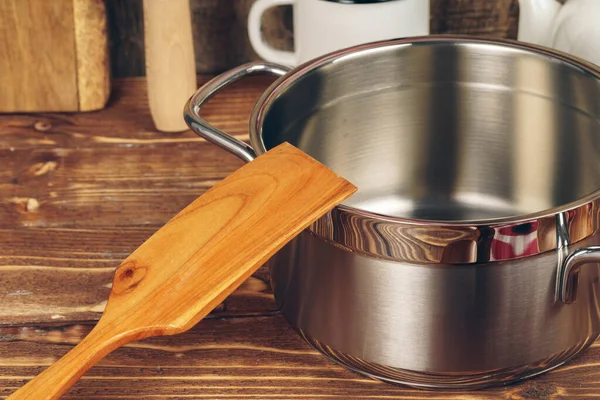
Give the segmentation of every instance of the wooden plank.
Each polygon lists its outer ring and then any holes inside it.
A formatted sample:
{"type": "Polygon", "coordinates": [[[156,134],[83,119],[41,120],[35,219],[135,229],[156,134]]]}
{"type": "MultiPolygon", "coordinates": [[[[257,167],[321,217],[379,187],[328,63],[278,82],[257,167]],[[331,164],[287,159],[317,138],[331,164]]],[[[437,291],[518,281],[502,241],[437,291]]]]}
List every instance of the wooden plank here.
{"type": "MultiPolygon", "coordinates": [[[[0,162],[4,163],[9,159],[16,159],[12,152],[19,149],[32,149],[74,147],[72,148],[115,147],[127,148],[146,147],[151,148],[164,145],[181,145],[196,148],[194,143],[205,141],[189,130],[181,133],[162,133],[155,130],[149,111],[146,93],[146,84],[144,78],[129,78],[114,82],[108,107],[100,112],[82,113],[65,113],[11,114],[0,115],[0,162]]],[[[205,118],[216,126],[240,138],[247,138],[248,128],[248,120],[252,107],[262,92],[274,81],[274,77],[260,76],[253,76],[233,85],[216,96],[204,106],[201,112],[205,118]]],[[[205,83],[209,77],[204,76],[198,78],[198,85],[205,83]]],[[[204,153],[198,150],[198,158],[204,153]]],[[[221,155],[227,152],[220,150],[221,155]]]]}
{"type": "Polygon", "coordinates": [[[13,400],[36,398],[60,399],[92,367],[112,351],[128,343],[150,337],[172,335],[188,331],[208,315],[286,244],[329,210],[340,204],[356,192],[357,187],[292,145],[283,143],[234,172],[197,198],[172,218],[122,262],[116,271],[111,291],[103,314],[96,326],[76,347],[8,398],[13,400]]]}
{"type": "Polygon", "coordinates": [[[73,18],[73,0],[1,0],[0,5],[0,78],[0,112],[53,111],[78,110],[73,18]]]}
{"type": "Polygon", "coordinates": [[[84,149],[62,148],[51,150],[22,150],[11,152],[19,161],[12,160],[6,163],[16,169],[9,174],[2,173],[4,183],[0,189],[0,226],[47,227],[133,226],[144,225],[159,226],[175,214],[191,201],[240,166],[242,162],[224,156],[224,152],[206,143],[188,143],[188,146],[168,146],[127,148],[121,147],[84,149]],[[230,161],[222,164],[221,159],[230,161]]]}
{"type": "MultiPolygon", "coordinates": [[[[433,399],[437,400],[456,399],[476,400],[499,399],[600,399],[600,376],[596,373],[600,349],[598,344],[564,367],[535,379],[516,385],[479,391],[424,391],[382,383],[351,372],[330,361],[311,348],[289,327],[281,316],[263,317],[219,319],[204,320],[189,332],[171,337],[154,338],[132,343],[116,351],[91,370],[64,398],[69,399],[188,399],[192,398],[227,399],[406,399],[433,399]]],[[[91,330],[89,325],[68,325],[57,327],[0,328],[0,396],[7,395],[50,364],[82,339],[91,330]]]]}
{"type": "MultiPolygon", "coordinates": [[[[0,229],[0,326],[50,323],[55,324],[67,321],[96,321],[104,309],[112,283],[114,269],[157,229],[151,228],[89,228],[54,228],[0,229]]],[[[271,313],[277,308],[268,283],[268,271],[264,267],[249,279],[213,313],[214,316],[225,317],[244,315],[260,315],[271,313]]]]}
{"type": "MultiPolygon", "coordinates": [[[[99,113],[74,114],[14,115],[0,116],[0,162],[4,167],[0,172],[0,226],[76,226],[145,225],[158,226],[198,195],[241,165],[237,158],[198,137],[190,131],[179,134],[163,134],[152,130],[152,122],[146,106],[145,85],[141,79],[132,78],[114,86],[115,104],[99,113]]],[[[241,138],[247,138],[248,117],[255,101],[273,78],[256,77],[234,86],[208,103],[203,112],[207,119],[220,128],[241,138]]]]}
{"type": "MultiPolygon", "coordinates": [[[[0,116],[0,221],[0,324],[55,323],[65,320],[96,320],[103,308],[114,268],[160,226],[206,190],[242,165],[240,160],[215,146],[205,142],[190,131],[176,135],[153,132],[146,101],[144,80],[135,78],[115,83],[115,103],[101,112],[80,114],[4,115],[0,116]]],[[[221,128],[242,138],[247,137],[248,116],[253,103],[273,78],[255,77],[234,86],[208,104],[203,114],[221,128]]],[[[262,270],[219,309],[227,315],[270,312],[275,306],[267,285],[266,273],[262,270]]]]}

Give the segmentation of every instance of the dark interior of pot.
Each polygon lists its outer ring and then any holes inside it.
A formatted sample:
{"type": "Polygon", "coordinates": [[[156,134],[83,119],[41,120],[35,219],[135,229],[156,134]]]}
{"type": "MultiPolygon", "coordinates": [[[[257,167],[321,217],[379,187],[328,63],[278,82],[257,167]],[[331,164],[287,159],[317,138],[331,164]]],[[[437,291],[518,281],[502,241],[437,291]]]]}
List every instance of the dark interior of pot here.
{"type": "Polygon", "coordinates": [[[532,51],[486,43],[440,41],[373,48],[345,56],[324,64],[303,75],[284,90],[269,107],[264,118],[262,137],[267,150],[286,140],[297,146],[358,186],[360,191],[345,204],[365,210],[390,216],[443,221],[476,220],[514,216],[545,210],[578,200],[600,188],[600,81],[594,74],[574,65],[532,51]]]}

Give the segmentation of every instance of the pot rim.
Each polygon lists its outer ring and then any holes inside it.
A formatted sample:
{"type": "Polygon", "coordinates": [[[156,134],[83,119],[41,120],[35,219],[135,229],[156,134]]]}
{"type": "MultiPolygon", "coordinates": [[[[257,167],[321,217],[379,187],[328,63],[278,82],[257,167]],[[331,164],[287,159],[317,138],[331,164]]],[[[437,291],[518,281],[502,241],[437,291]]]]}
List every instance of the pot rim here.
{"type": "MultiPolygon", "coordinates": [[[[356,56],[383,48],[407,46],[417,43],[433,44],[437,43],[476,44],[486,44],[513,48],[551,57],[583,70],[600,80],[600,66],[560,51],[511,39],[487,38],[464,35],[433,34],[433,35],[411,37],[378,41],[354,46],[326,54],[297,66],[271,84],[255,103],[250,117],[249,130],[250,141],[257,156],[267,151],[262,136],[262,129],[265,116],[278,97],[305,74],[322,66],[338,61],[343,58],[356,56]]],[[[569,226],[573,219],[573,214],[591,214],[593,209],[596,213],[600,205],[600,187],[589,194],[571,202],[547,209],[513,216],[495,218],[449,221],[445,220],[423,219],[390,216],[343,204],[336,206],[334,211],[341,215],[351,216],[365,223],[382,223],[388,225],[399,225],[415,229],[426,229],[428,233],[434,234],[440,230],[456,230],[461,232],[472,230],[479,232],[483,229],[499,229],[526,225],[539,223],[549,218],[558,219],[562,214],[567,225],[561,229],[570,232],[569,226]]],[[[589,228],[570,236],[569,242],[573,243],[590,236],[595,232],[598,218],[593,217],[589,228]]],[[[479,262],[487,260],[470,257],[458,257],[445,260],[434,257],[430,260],[418,257],[413,261],[436,262],[479,262]]],[[[533,255],[559,248],[561,240],[557,239],[553,246],[541,246],[533,255]]],[[[340,243],[339,236],[336,237],[334,232],[321,232],[316,232],[340,243]]],[[[353,250],[363,251],[365,249],[348,246],[353,250]]],[[[437,237],[436,243],[445,240],[437,237]]],[[[509,257],[504,259],[521,258],[519,257],[509,257]]]]}

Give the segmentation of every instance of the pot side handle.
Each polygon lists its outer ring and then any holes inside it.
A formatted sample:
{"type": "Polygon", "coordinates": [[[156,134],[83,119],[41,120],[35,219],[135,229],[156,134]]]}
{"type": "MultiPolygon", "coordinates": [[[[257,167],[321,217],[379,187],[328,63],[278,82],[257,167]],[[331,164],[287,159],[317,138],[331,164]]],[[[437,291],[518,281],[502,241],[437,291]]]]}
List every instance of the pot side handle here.
{"type": "Polygon", "coordinates": [[[208,123],[199,113],[201,107],[220,90],[245,77],[250,75],[265,74],[271,74],[277,76],[284,76],[289,70],[289,68],[274,63],[258,62],[252,62],[237,67],[214,78],[198,89],[197,91],[187,102],[184,109],[184,119],[187,124],[194,132],[208,141],[232,153],[248,163],[256,158],[256,154],[251,146],[244,142],[224,132],[208,123]]]}
{"type": "Polygon", "coordinates": [[[559,273],[560,285],[559,297],[562,303],[567,304],[575,302],[577,295],[577,290],[579,279],[579,274],[582,267],[587,264],[595,264],[600,263],[600,246],[591,246],[578,249],[571,253],[565,260],[559,273]]]}

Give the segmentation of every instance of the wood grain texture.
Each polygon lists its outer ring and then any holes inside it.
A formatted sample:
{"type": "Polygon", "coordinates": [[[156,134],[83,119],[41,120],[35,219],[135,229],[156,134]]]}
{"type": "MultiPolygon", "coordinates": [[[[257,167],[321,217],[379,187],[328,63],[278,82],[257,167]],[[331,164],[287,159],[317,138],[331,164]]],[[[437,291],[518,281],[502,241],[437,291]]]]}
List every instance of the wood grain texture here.
{"type": "Polygon", "coordinates": [[[105,8],[103,0],[58,0],[54,1],[32,0],[1,0],[0,5],[0,84],[2,90],[0,97],[0,112],[82,111],[98,110],[104,106],[109,96],[109,67],[105,8]]]}
{"type": "MultiPolygon", "coordinates": [[[[325,358],[304,342],[279,315],[220,319],[205,319],[190,331],[179,335],[152,338],[129,344],[115,351],[88,372],[62,399],[106,400],[111,399],[222,399],[312,399],[367,400],[384,399],[413,400],[420,399],[443,400],[590,400],[600,398],[600,380],[597,373],[600,345],[596,345],[564,367],[537,378],[515,385],[478,391],[425,391],[387,384],[353,373],[325,358]]],[[[90,330],[90,325],[67,325],[54,327],[0,328],[0,397],[7,395],[50,364],[80,341],[90,330]]]]}
{"type": "MultiPolygon", "coordinates": [[[[177,134],[163,134],[155,131],[148,111],[145,80],[132,78],[126,85],[116,85],[113,89],[114,105],[98,113],[76,114],[0,115],[0,160],[4,168],[0,169],[0,227],[13,226],[26,227],[117,227],[141,225],[156,229],[169,218],[217,181],[243,164],[234,156],[206,142],[190,131],[177,134]]],[[[260,77],[246,80],[243,86],[235,85],[203,107],[203,115],[218,127],[241,139],[247,139],[248,117],[253,103],[272,80],[260,77]]]]}
{"type": "Polygon", "coordinates": [[[355,187],[292,145],[285,143],[272,149],[236,171],[218,183],[172,218],[129,256],[115,271],[111,292],[104,313],[92,331],[72,350],[10,396],[9,400],[28,399],[58,399],[89,369],[113,350],[129,342],[153,336],[172,335],[189,330],[217,306],[282,247],[317,219],[355,192],[355,187]]]}
{"type": "Polygon", "coordinates": [[[1,0],[0,7],[0,112],[55,111],[74,111],[78,109],[78,96],[77,91],[73,18],[73,0],[44,1],[40,0],[1,0]]]}
{"type": "Polygon", "coordinates": [[[78,110],[83,111],[91,111],[103,108],[108,100],[110,89],[109,63],[106,18],[106,12],[104,0],[73,0],[73,13],[77,72],[78,110]]]}
{"type": "MultiPolygon", "coordinates": [[[[115,268],[167,220],[209,188],[242,165],[236,157],[205,142],[188,131],[177,135],[155,132],[148,110],[144,79],[116,80],[108,107],[98,112],[79,114],[38,114],[0,115],[0,247],[0,398],[7,396],[66,353],[87,334],[103,312],[115,268]]],[[[384,384],[345,370],[314,351],[290,328],[277,310],[268,281],[268,270],[261,268],[192,330],[176,336],[145,339],[116,350],[91,370],[64,398],[97,400],[120,399],[407,399],[508,399],[595,399],[600,397],[600,343],[557,370],[521,384],[475,392],[428,392],[384,384]]],[[[272,79],[254,76],[235,85],[209,102],[202,114],[221,129],[247,140],[248,116],[252,105],[272,79]]]]}

